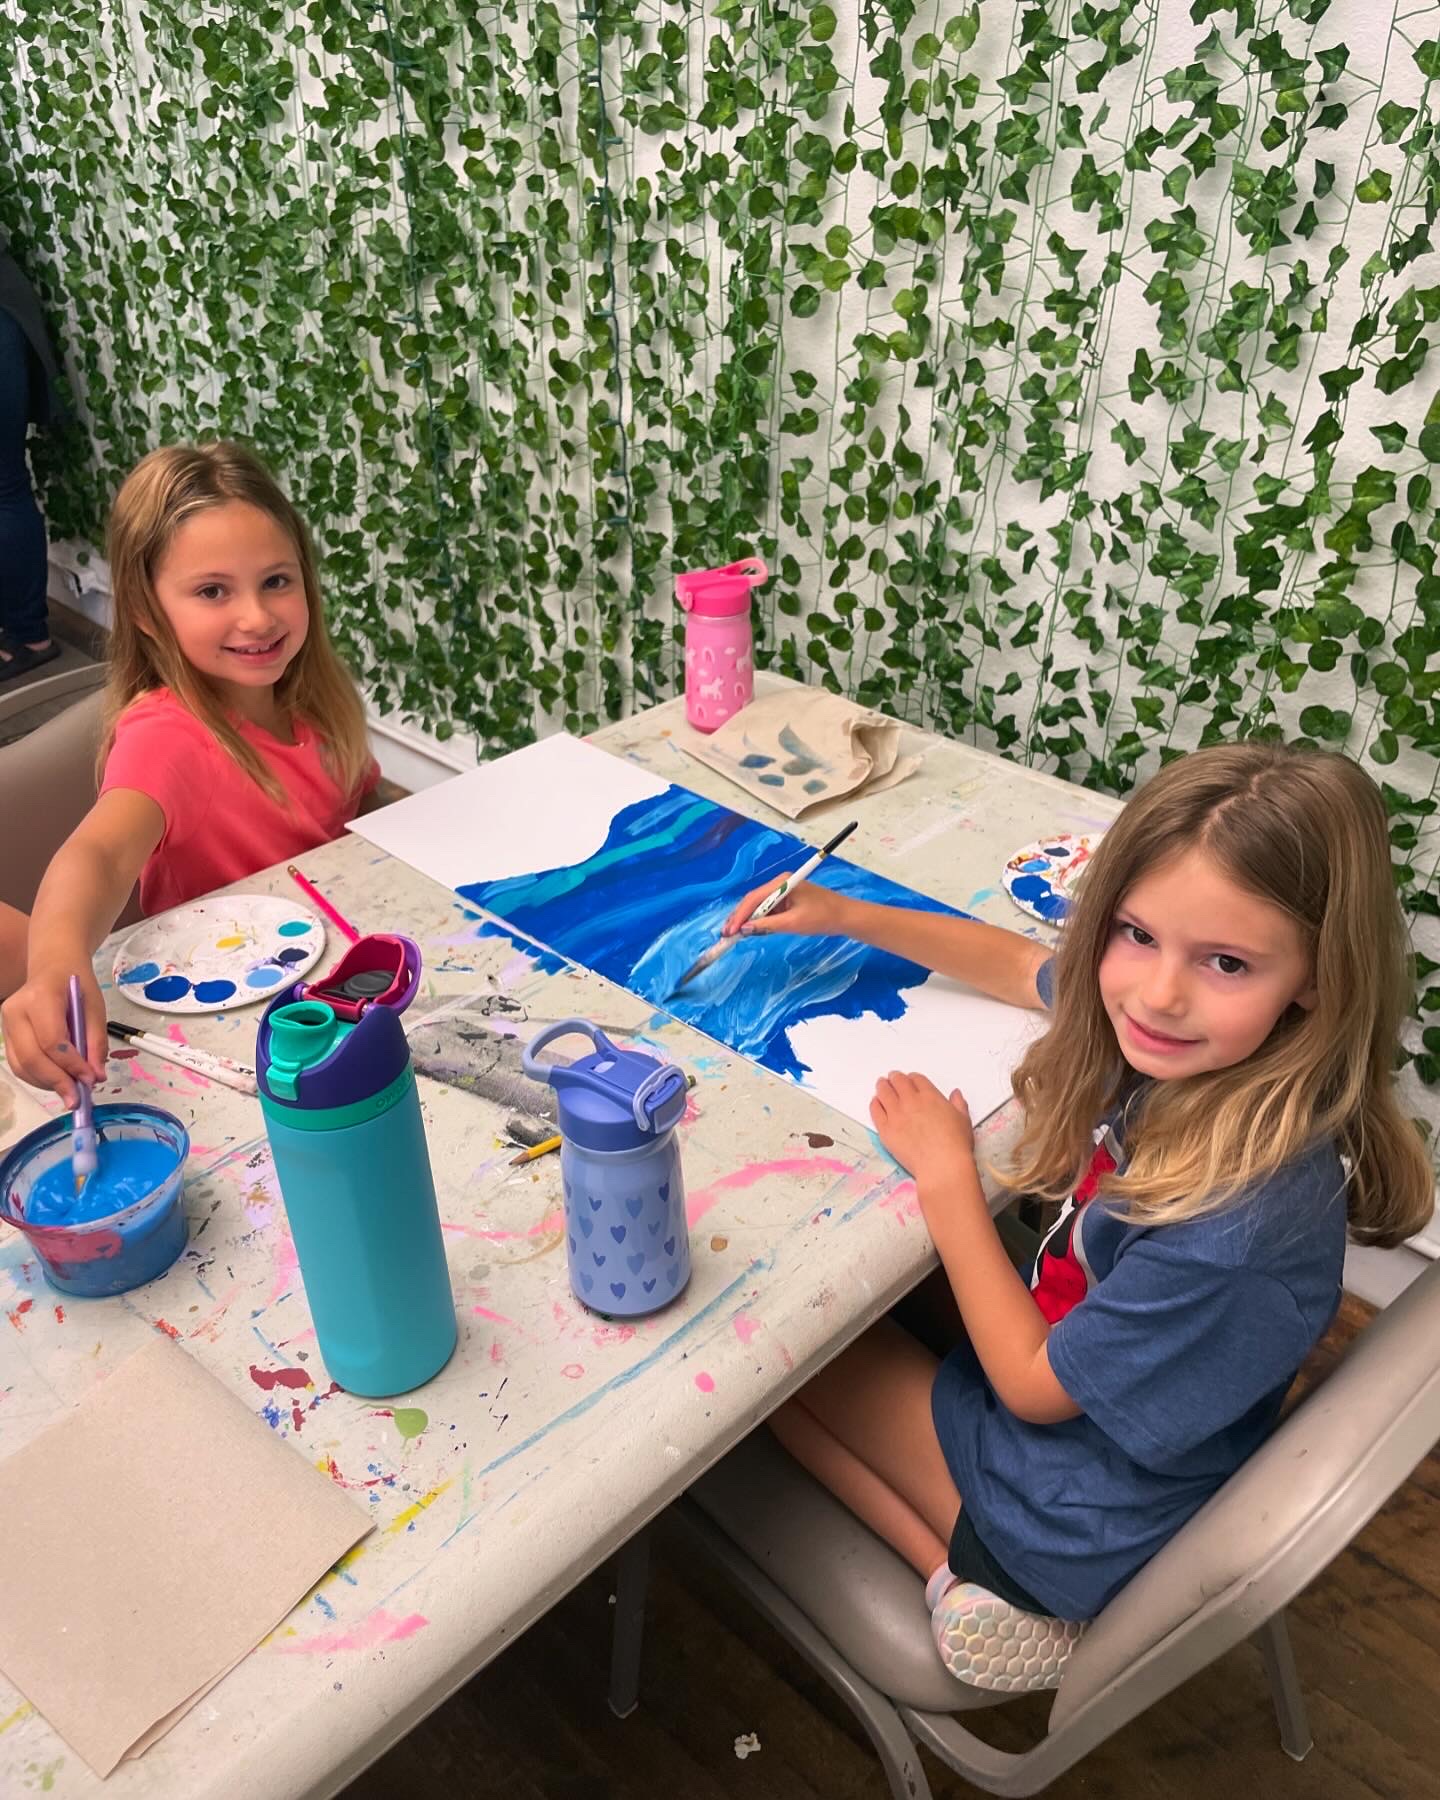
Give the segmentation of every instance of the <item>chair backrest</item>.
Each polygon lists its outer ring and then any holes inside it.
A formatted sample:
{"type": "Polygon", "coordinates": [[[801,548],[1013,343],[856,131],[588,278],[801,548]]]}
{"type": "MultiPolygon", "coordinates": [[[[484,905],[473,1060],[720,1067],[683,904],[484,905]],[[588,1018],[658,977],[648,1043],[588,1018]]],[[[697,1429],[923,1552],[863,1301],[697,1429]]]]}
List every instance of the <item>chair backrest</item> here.
{"type": "MultiPolygon", "coordinates": [[[[0,899],[27,913],[31,910],[38,885],[54,854],[93,805],[96,797],[95,764],[102,722],[103,694],[92,691],[17,741],[0,747],[0,899]]],[[[129,923],[140,916],[137,898],[133,893],[118,923],[129,923]]]]}
{"type": "Polygon", "coordinates": [[[1255,1454],[1105,1609],[1070,1658],[1050,1716],[1049,1732],[1080,1728],[1088,1710],[1104,1709],[1106,1734],[1251,1633],[1283,1607],[1334,1559],[1440,1439],[1440,1265],[1431,1265],[1361,1333],[1334,1371],[1304,1400],[1255,1454]]]}

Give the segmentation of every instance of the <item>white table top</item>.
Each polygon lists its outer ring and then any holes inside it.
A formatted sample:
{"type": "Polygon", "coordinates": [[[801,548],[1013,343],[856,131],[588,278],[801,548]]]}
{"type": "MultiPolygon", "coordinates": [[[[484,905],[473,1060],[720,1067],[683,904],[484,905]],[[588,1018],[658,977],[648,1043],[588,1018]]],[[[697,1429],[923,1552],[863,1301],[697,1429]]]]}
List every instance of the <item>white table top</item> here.
{"type": "MultiPolygon", "coordinates": [[[[146,1056],[116,1064],[103,1099],[151,1101],[178,1114],[190,1129],[189,1248],[165,1278],[112,1301],[67,1301],[47,1288],[18,1234],[0,1243],[0,1442],[15,1451],[161,1329],[372,1511],[375,1530],[162,1741],[102,1784],[112,1800],[231,1800],[242,1794],[273,1800],[334,1793],[593,1569],[934,1264],[912,1184],[854,1123],[590,973],[545,974],[505,939],[481,935],[474,910],[404,865],[349,837],[305,858],[306,871],[360,929],[402,929],[420,940],[427,969],[412,1015],[496,994],[527,1037],[545,1021],[577,1014],[660,1047],[699,1078],[682,1141],[695,1267],[687,1293],[666,1312],[635,1323],[606,1323],[573,1300],[566,1277],[558,1157],[513,1170],[499,1107],[424,1079],[421,1090],[461,1332],[453,1362],[401,1410],[328,1390],[255,1101],[146,1056]]],[[[846,857],[995,922],[1045,935],[1012,906],[999,883],[1005,857],[1043,833],[1104,827],[1117,803],[948,740],[913,732],[925,764],[895,790],[823,810],[794,829],[817,844],[834,831],[837,810],[861,819],[846,857]]],[[[23,1698],[0,1679],[0,1793],[99,1794],[103,1786],[23,1698]]],[[[596,734],[595,742],[738,810],[785,823],[683,752],[689,729],[677,701],[596,734]]],[[[251,1062],[258,1007],[183,1020],[185,1040],[251,1062]]],[[[41,1107],[1,1074],[0,1147],[42,1119],[41,1107]]],[[[110,992],[112,1015],[176,1035],[176,1026],[110,992]]],[[[294,896],[278,868],[238,886],[294,896]]],[[[980,1134],[992,1154],[1011,1128],[1006,1108],[980,1134]]],[[[95,961],[107,984],[114,952],[105,946],[95,961]]]]}

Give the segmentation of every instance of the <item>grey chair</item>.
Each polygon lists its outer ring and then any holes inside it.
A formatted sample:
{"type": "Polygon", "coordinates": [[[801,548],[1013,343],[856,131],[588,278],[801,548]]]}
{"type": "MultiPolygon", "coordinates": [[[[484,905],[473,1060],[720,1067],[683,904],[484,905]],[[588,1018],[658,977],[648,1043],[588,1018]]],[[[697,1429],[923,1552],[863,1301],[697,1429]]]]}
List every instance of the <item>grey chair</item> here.
{"type": "MultiPolygon", "coordinates": [[[[688,1537],[721,1565],[768,1620],[810,1661],[854,1712],[880,1755],[894,1800],[929,1800],[930,1791],[915,1745],[923,1744],[976,1787],[1001,1796],[1036,1794],[1116,1730],[1245,1638],[1255,1638],[1263,1654],[1285,1751],[1298,1761],[1312,1743],[1282,1610],[1341,1552],[1440,1439],[1440,1265],[1434,1265],[1363,1331],[1334,1371],[1296,1407],[1264,1445],[1103,1611],[1072,1653],[1055,1695],[1044,1738],[1022,1754],[993,1749],[963,1726],[963,1714],[1007,1698],[962,1685],[945,1671],[932,1644],[920,1580],[895,1554],[784,1453],[763,1428],[737,1447],[670,1509],[688,1537]]],[[[622,1716],[634,1704],[645,1571],[644,1536],[621,1554],[611,1704],[622,1716]]]]}
{"type": "MultiPolygon", "coordinates": [[[[103,666],[97,665],[0,693],[0,724],[74,693],[79,698],[14,742],[0,746],[0,827],[3,831],[3,852],[0,856],[0,899],[28,914],[48,862],[94,803],[96,796],[95,765],[102,719],[103,666]]],[[[141,917],[137,893],[133,893],[117,924],[125,925],[141,917]]]]}

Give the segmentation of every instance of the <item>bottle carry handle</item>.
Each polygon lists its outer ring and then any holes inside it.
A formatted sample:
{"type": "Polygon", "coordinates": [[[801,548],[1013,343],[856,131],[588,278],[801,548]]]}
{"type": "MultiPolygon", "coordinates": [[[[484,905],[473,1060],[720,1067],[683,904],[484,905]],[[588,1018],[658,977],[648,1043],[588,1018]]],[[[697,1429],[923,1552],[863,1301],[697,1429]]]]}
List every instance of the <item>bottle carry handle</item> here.
{"type": "MultiPolygon", "coordinates": [[[[548,1025],[527,1044],[522,1055],[522,1069],[530,1078],[554,1086],[558,1076],[568,1085],[584,1087],[614,1101],[618,1094],[617,1086],[600,1075],[570,1067],[541,1066],[536,1060],[539,1051],[560,1037],[574,1033],[588,1036],[598,1054],[618,1060],[622,1054],[602,1030],[584,1019],[571,1018],[548,1025]]],[[[685,1074],[675,1064],[658,1064],[654,1072],[644,1079],[633,1095],[632,1110],[636,1125],[642,1131],[653,1132],[658,1129],[656,1116],[669,1102],[686,1091],[685,1074]]]]}
{"type": "Polygon", "coordinates": [[[769,574],[766,563],[759,556],[752,556],[717,569],[686,572],[675,577],[676,596],[682,609],[688,612],[692,609],[699,591],[717,581],[739,578],[746,580],[753,587],[768,580],[769,574]]]}

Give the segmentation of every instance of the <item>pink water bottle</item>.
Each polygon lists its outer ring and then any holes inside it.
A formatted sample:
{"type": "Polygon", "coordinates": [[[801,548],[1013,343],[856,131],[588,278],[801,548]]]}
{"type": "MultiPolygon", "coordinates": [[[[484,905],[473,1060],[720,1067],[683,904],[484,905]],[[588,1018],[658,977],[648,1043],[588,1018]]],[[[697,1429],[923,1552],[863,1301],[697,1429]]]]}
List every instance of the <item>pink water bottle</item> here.
{"type": "Polygon", "coordinates": [[[721,568],[677,575],[675,582],[678,601],[687,614],[685,646],[685,690],[687,722],[706,734],[715,731],[753,698],[753,645],[750,612],[751,588],[769,578],[765,563],[754,556],[721,568]]]}

